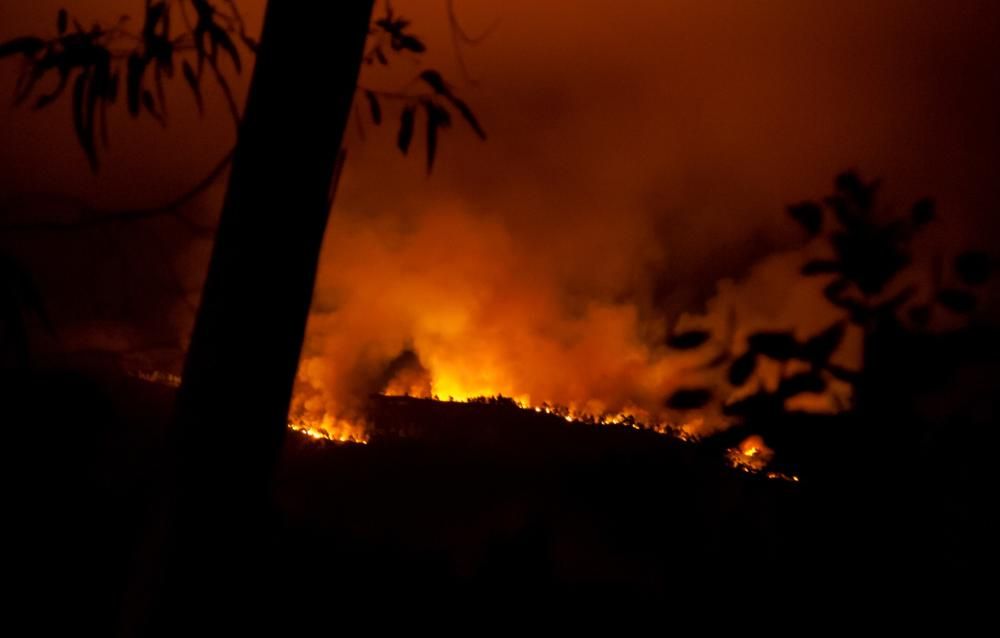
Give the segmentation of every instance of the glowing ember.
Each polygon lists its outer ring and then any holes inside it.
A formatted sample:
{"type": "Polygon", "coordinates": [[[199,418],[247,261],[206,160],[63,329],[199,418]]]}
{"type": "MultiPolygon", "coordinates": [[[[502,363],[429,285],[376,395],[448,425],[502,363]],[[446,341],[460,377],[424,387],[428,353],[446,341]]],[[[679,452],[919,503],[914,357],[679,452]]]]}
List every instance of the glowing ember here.
{"type": "Polygon", "coordinates": [[[181,381],[181,376],[156,370],[150,371],[140,370],[131,374],[131,376],[150,383],[176,388],[180,387],[181,381]]]}
{"type": "MultiPolygon", "coordinates": [[[[527,398],[511,399],[497,395],[493,397],[466,397],[459,399],[449,396],[448,401],[464,403],[506,402],[521,409],[559,417],[568,423],[595,426],[622,426],[637,430],[646,430],[688,441],[696,441],[704,422],[700,417],[679,425],[652,421],[649,414],[639,409],[625,411],[618,413],[596,415],[572,408],[547,404],[531,405],[527,398]]],[[[320,419],[293,418],[288,421],[288,429],[314,440],[341,443],[364,444],[369,443],[368,424],[360,420],[338,419],[326,414],[320,419]]],[[[766,445],[761,436],[753,435],[743,441],[738,448],[727,450],[727,457],[732,467],[748,473],[759,474],[771,479],[799,482],[799,477],[773,471],[763,472],[774,457],[774,451],[766,445]]],[[[141,371],[131,375],[144,381],[178,388],[181,380],[179,376],[158,371],[141,371]]],[[[386,396],[408,396],[408,392],[391,387],[386,396]]],[[[425,397],[440,401],[438,396],[425,397]]]]}
{"type": "Polygon", "coordinates": [[[750,435],[738,447],[727,450],[727,458],[731,466],[747,473],[760,474],[769,479],[799,482],[799,477],[775,471],[764,471],[774,458],[774,450],[767,446],[760,435],[750,435]]]}
{"type": "MultiPolygon", "coordinates": [[[[315,440],[322,440],[340,443],[351,443],[364,444],[368,443],[367,424],[338,419],[327,416],[318,421],[307,421],[303,419],[290,420],[288,424],[289,429],[315,440]]],[[[146,382],[176,388],[181,385],[181,376],[156,370],[140,370],[129,375],[146,382]]]]}
{"type": "Polygon", "coordinates": [[[365,427],[345,422],[324,421],[323,423],[310,425],[300,422],[289,422],[288,427],[291,430],[315,440],[322,440],[340,443],[368,444],[368,439],[365,427]]]}
{"type": "Polygon", "coordinates": [[[749,472],[760,472],[764,470],[774,457],[774,451],[766,445],[761,437],[757,435],[751,435],[742,442],[738,448],[733,448],[727,451],[727,457],[733,467],[749,472]]]}

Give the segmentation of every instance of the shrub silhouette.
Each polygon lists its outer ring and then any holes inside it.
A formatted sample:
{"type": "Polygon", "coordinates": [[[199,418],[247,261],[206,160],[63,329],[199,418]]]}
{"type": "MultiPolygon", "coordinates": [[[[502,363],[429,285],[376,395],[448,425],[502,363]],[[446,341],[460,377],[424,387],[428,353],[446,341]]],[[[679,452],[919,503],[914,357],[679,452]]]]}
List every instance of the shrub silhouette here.
{"type": "MultiPolygon", "coordinates": [[[[955,256],[949,273],[937,273],[930,282],[901,286],[899,277],[913,263],[912,240],[936,219],[935,203],[927,197],[913,204],[907,216],[883,220],[877,216],[880,181],[866,181],[851,170],[835,177],[833,193],[819,201],[807,201],[788,206],[788,216],[800,225],[810,239],[824,238],[831,256],[806,262],[800,270],[803,277],[829,277],[822,294],[841,316],[817,333],[801,341],[790,331],[759,331],[748,336],[746,351],[736,355],[727,351],[715,357],[709,366],[728,365],[726,379],[733,388],[745,388],[755,377],[762,360],[780,363],[783,369],[794,362],[796,372],[782,377],[774,389],[762,388],[723,407],[724,413],[752,426],[789,422],[788,400],[799,395],[823,393],[834,379],[849,384],[853,391],[852,412],[867,418],[886,417],[892,423],[906,422],[914,393],[941,387],[950,372],[967,361],[990,351],[988,339],[969,324],[947,331],[931,330],[932,319],[940,313],[967,316],[978,306],[975,288],[988,282],[992,269],[991,256],[974,250],[955,256]],[[851,324],[862,331],[864,353],[861,368],[852,371],[832,361],[851,324]]],[[[685,388],[666,400],[666,405],[680,409],[702,408],[711,398],[710,390],[685,388]]],[[[667,346],[684,351],[707,344],[712,336],[704,331],[691,331],[668,337],[667,346]]],[[[885,426],[887,441],[902,433],[892,426],[885,426]]]]}

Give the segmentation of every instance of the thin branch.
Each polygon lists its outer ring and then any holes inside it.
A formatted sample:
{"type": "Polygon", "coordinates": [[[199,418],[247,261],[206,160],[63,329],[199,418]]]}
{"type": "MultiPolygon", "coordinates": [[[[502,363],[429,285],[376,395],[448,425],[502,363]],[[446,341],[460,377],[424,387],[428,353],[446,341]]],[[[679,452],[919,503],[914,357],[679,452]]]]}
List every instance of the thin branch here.
{"type": "Polygon", "coordinates": [[[218,68],[218,64],[216,60],[210,60],[209,65],[213,72],[219,85],[222,90],[235,124],[238,130],[242,118],[239,107],[237,103],[230,87],[224,76],[218,68]]]}
{"type": "Polygon", "coordinates": [[[453,49],[462,75],[471,85],[477,86],[478,82],[469,71],[461,49],[462,44],[473,46],[485,41],[499,26],[501,21],[499,17],[478,36],[471,36],[461,25],[454,6],[454,0],[446,0],[446,4],[450,27],[453,49]]]}
{"type": "Polygon", "coordinates": [[[259,44],[256,39],[252,38],[247,32],[246,24],[241,12],[236,4],[235,0],[225,0],[232,12],[232,16],[235,20],[237,27],[237,31],[246,46],[252,51],[256,53],[259,44]]]}
{"type": "MultiPolygon", "coordinates": [[[[0,232],[63,231],[70,231],[105,226],[111,224],[139,222],[160,217],[170,216],[189,228],[194,234],[209,234],[214,232],[214,228],[200,224],[180,214],[178,210],[198,196],[214,183],[227,169],[233,158],[235,149],[228,152],[209,173],[209,174],[180,196],[164,204],[153,207],[116,210],[112,211],[96,208],[73,196],[42,194],[21,196],[20,199],[29,199],[33,197],[47,197],[64,201],[79,209],[80,216],[74,220],[15,223],[0,226],[0,232]]],[[[9,203],[8,208],[15,207],[9,203]]]]}

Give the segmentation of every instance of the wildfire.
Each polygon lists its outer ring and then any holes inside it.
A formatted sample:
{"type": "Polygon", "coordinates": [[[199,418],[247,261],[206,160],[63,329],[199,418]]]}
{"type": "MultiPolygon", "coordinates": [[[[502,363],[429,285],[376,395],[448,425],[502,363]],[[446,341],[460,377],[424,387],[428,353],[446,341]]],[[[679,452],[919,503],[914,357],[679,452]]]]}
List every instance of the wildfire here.
{"type": "Polygon", "coordinates": [[[769,479],[782,480],[794,482],[799,482],[799,476],[773,471],[764,471],[771,462],[775,455],[774,450],[767,446],[760,435],[751,435],[741,442],[737,448],[730,448],[727,452],[727,459],[733,468],[752,474],[760,474],[769,479]]]}
{"type": "Polygon", "coordinates": [[[149,371],[141,370],[131,374],[136,378],[153,384],[164,385],[175,388],[180,387],[181,381],[181,377],[178,375],[157,370],[149,371]]]}
{"type": "Polygon", "coordinates": [[[329,425],[324,423],[309,425],[303,422],[293,422],[289,421],[288,428],[293,431],[302,434],[312,439],[343,443],[368,444],[368,438],[366,428],[345,421],[329,425]]]}
{"type": "MultiPolygon", "coordinates": [[[[297,419],[288,421],[288,428],[293,431],[315,440],[322,440],[340,443],[368,444],[368,437],[366,424],[326,416],[317,422],[304,419],[297,419]]],[[[181,385],[181,376],[158,370],[140,370],[131,372],[129,375],[146,382],[176,388],[181,385]]]]}
{"type": "Polygon", "coordinates": [[[485,402],[492,399],[507,401],[521,409],[559,417],[568,423],[601,426],[623,426],[638,430],[649,430],[660,434],[673,436],[685,441],[697,440],[697,433],[704,423],[700,417],[681,424],[671,424],[653,420],[647,412],[634,408],[614,413],[605,412],[595,414],[584,409],[543,403],[539,405],[532,404],[527,397],[509,398],[498,393],[475,396],[462,396],[458,398],[453,394],[449,394],[446,400],[436,394],[430,395],[411,394],[390,385],[383,394],[387,396],[410,396],[457,403],[468,403],[485,402]]]}
{"type": "MultiPolygon", "coordinates": [[[[558,406],[548,404],[532,405],[527,397],[507,398],[498,394],[493,397],[483,396],[457,398],[449,395],[448,402],[469,403],[496,401],[506,401],[521,409],[560,417],[568,423],[595,426],[622,426],[637,430],[647,430],[691,442],[698,440],[698,433],[704,425],[703,419],[697,418],[679,425],[660,422],[651,419],[649,414],[639,409],[630,409],[615,413],[594,414],[574,407],[558,406]]],[[[313,440],[350,444],[365,444],[369,443],[368,424],[362,421],[335,418],[328,414],[318,420],[303,418],[289,419],[288,429],[313,440]]],[[[727,458],[733,468],[749,473],[758,474],[774,479],[799,482],[799,477],[773,471],[764,471],[774,457],[774,451],[765,444],[762,437],[754,434],[743,441],[738,447],[727,450],[727,458]]],[[[178,387],[181,380],[178,375],[156,371],[139,371],[131,375],[149,383],[178,387]]],[[[388,396],[410,396],[406,389],[390,386],[384,393],[388,396]]],[[[440,397],[433,395],[425,398],[441,401],[440,397]]]]}

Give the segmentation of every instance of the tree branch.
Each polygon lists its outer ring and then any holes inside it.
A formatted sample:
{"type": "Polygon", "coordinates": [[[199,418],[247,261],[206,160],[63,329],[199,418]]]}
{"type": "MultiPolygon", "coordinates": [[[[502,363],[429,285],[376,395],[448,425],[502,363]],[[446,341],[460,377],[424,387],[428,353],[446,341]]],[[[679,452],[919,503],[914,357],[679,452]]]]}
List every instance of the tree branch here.
{"type": "MultiPolygon", "coordinates": [[[[178,210],[208,189],[228,168],[233,158],[234,150],[230,150],[205,177],[178,197],[161,205],[143,208],[112,210],[96,208],[74,196],[44,193],[24,195],[17,198],[23,200],[44,197],[62,201],[71,205],[78,209],[80,215],[75,219],[59,221],[54,220],[4,224],[0,226],[0,232],[63,231],[73,231],[113,224],[138,222],[160,217],[170,216],[189,228],[195,234],[211,234],[215,228],[200,224],[180,214],[178,210]]],[[[16,207],[18,203],[10,203],[5,207],[9,210],[16,207]]]]}

